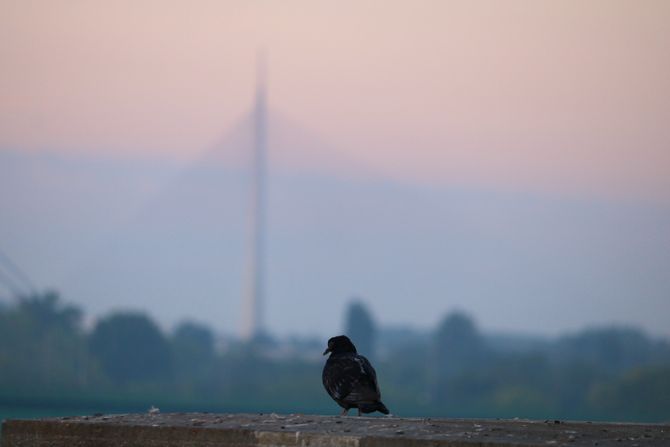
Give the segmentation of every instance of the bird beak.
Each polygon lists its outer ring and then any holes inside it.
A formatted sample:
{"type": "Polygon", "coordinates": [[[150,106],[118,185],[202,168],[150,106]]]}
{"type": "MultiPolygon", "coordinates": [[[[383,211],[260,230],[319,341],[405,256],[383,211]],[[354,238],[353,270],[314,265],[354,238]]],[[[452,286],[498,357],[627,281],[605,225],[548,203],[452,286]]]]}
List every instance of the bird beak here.
{"type": "Polygon", "coordinates": [[[324,356],[332,351],[331,350],[330,348],[329,348],[327,348],[323,353],[324,356]]]}

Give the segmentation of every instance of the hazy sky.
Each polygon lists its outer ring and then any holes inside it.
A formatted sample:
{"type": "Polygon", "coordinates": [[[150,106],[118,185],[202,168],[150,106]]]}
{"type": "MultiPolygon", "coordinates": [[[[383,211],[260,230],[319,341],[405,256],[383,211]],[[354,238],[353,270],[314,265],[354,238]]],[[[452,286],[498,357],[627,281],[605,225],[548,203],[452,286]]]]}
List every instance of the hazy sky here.
{"type": "Polygon", "coordinates": [[[668,201],[670,197],[670,81],[670,4],[666,1],[420,1],[416,2],[210,1],[1,1],[0,6],[0,141],[2,147],[189,157],[213,142],[248,109],[252,96],[257,49],[265,48],[269,58],[270,104],[325,137],[332,147],[379,173],[416,182],[483,184],[521,189],[668,201]]]}
{"type": "MultiPolygon", "coordinates": [[[[30,154],[55,153],[68,159],[99,160],[175,163],[194,160],[238,125],[252,105],[259,48],[267,54],[270,108],[317,137],[322,144],[276,144],[272,165],[301,176],[322,172],[366,189],[357,206],[356,193],[343,189],[329,198],[352,201],[340,209],[343,225],[327,206],[319,218],[287,206],[284,224],[294,226],[282,234],[282,205],[275,203],[275,247],[285,246],[286,259],[278,249],[275,262],[301,276],[290,248],[303,246],[312,256],[325,256],[318,250],[343,249],[321,284],[345,284],[332,292],[338,312],[349,293],[367,293],[378,310],[385,296],[400,296],[398,285],[388,279],[402,271],[407,274],[407,292],[419,284],[426,300],[450,288],[444,274],[461,275],[452,290],[460,301],[447,305],[473,309],[491,327],[555,331],[597,321],[630,321],[666,334],[658,310],[670,310],[670,275],[665,248],[670,247],[670,1],[337,1],[60,1],[0,0],[0,151],[30,154]],[[344,248],[369,243],[368,254],[380,253],[399,240],[416,241],[427,271],[410,262],[375,265],[368,273],[363,262],[357,272],[332,270],[362,253],[344,248]],[[556,285],[582,306],[554,321],[539,319],[526,326],[520,311],[541,293],[556,285]],[[356,216],[376,219],[375,210],[404,210],[403,197],[426,206],[413,209],[414,219],[405,227],[378,221],[356,227],[356,216]],[[504,296],[513,307],[492,307],[490,298],[530,267],[532,287],[510,288],[504,296]],[[422,236],[425,226],[454,220],[453,211],[472,214],[460,221],[463,240],[436,227],[422,236]],[[441,260],[430,246],[461,250],[432,275],[426,273],[441,260]],[[598,306],[603,295],[615,296],[610,315],[598,306]],[[320,247],[319,227],[336,237],[320,247]],[[381,189],[380,184],[406,185],[407,190],[381,189]],[[499,272],[494,262],[508,263],[506,273],[499,272]],[[445,199],[458,204],[437,211],[445,199]],[[431,198],[421,202],[423,187],[431,198]],[[495,248],[500,240],[512,245],[495,248]]],[[[45,248],[22,248],[38,235],[27,232],[25,206],[14,194],[0,194],[2,212],[12,216],[4,230],[14,257],[50,281],[48,258],[80,234],[76,222],[89,221],[91,245],[106,209],[86,208],[92,220],[59,216],[57,205],[48,218],[64,222],[61,242],[46,229],[36,228],[45,248]]],[[[121,215],[141,206],[131,187],[160,190],[150,173],[138,168],[120,196],[112,201],[121,215]]],[[[49,180],[75,178],[82,184],[63,187],[71,192],[101,177],[117,178],[126,168],[75,174],[69,163],[49,180]]],[[[418,323],[437,315],[437,308],[415,313],[389,297],[397,312],[380,312],[390,320],[418,323]]],[[[276,296],[296,293],[279,269],[272,273],[276,296]]],[[[27,191],[54,193],[53,184],[36,175],[27,191]]],[[[311,187],[302,176],[278,187],[280,194],[311,187]]],[[[548,294],[536,303],[539,314],[559,297],[548,294]]],[[[292,322],[282,313],[272,328],[287,331],[292,322]]],[[[318,272],[314,271],[308,290],[319,293],[318,272]]],[[[296,202],[320,210],[316,196],[296,202]]],[[[310,307],[307,292],[290,305],[310,307]]],[[[227,169],[241,166],[232,148],[227,169]]],[[[314,193],[328,191],[327,181],[315,184],[314,193]]],[[[309,330],[331,326],[316,318],[309,330]]],[[[90,296],[95,290],[83,288],[78,297],[90,296]]],[[[101,188],[111,195],[112,179],[101,188]]],[[[4,185],[22,185],[18,176],[4,185]]],[[[156,178],[168,176],[157,168],[156,178]]]]}

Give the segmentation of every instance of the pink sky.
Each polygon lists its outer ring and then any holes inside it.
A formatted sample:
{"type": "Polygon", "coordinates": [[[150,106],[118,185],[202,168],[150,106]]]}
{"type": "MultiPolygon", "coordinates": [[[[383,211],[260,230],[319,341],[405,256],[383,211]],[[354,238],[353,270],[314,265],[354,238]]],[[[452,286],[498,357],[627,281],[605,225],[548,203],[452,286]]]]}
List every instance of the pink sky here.
{"type": "Polygon", "coordinates": [[[212,144],[248,110],[252,102],[257,48],[264,47],[269,57],[270,105],[323,137],[331,146],[313,151],[332,151],[369,167],[369,171],[405,181],[495,187],[562,194],[670,202],[670,1],[514,1],[328,2],[298,1],[54,1],[4,0],[0,5],[0,148],[191,158],[212,144]]]}

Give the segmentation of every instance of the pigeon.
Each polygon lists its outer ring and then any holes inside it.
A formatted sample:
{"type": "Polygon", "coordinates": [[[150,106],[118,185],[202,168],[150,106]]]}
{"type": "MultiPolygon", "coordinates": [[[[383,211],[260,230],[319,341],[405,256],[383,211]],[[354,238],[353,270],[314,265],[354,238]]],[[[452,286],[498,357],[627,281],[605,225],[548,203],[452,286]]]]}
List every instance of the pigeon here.
{"type": "Polygon", "coordinates": [[[370,413],[377,411],[389,415],[389,411],[381,401],[381,396],[374,368],[364,356],[358,354],[354,345],[346,335],[341,335],[329,339],[328,346],[323,355],[331,353],[323,368],[322,378],[324,386],[329,395],[343,408],[341,415],[346,416],[350,408],[357,408],[359,417],[362,413],[370,413]]]}

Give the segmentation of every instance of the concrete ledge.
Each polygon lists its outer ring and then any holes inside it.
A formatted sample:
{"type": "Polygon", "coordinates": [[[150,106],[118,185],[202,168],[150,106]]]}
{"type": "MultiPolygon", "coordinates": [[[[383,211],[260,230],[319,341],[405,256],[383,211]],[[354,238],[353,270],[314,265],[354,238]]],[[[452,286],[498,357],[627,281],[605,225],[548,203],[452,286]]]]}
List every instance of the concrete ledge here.
{"type": "Polygon", "coordinates": [[[172,446],[176,447],[215,446],[253,447],[258,446],[349,446],[354,447],[377,446],[430,446],[434,447],[511,446],[542,446],[555,445],[578,446],[670,446],[670,425],[613,424],[578,422],[512,420],[482,420],[416,419],[384,417],[337,417],[304,415],[175,413],[171,414],[149,414],[103,415],[35,420],[7,420],[2,425],[2,447],[75,446],[172,446]]]}

